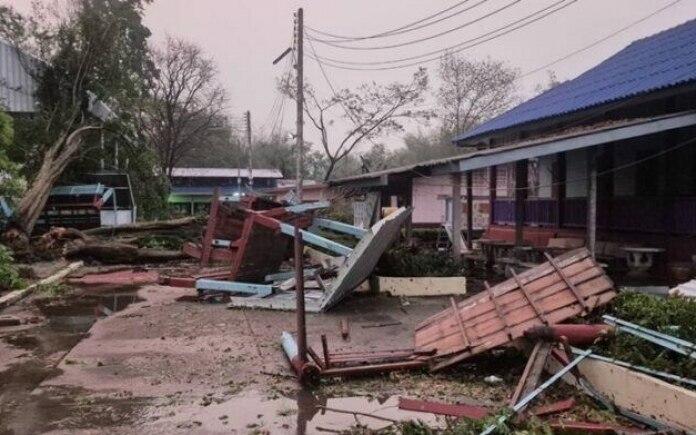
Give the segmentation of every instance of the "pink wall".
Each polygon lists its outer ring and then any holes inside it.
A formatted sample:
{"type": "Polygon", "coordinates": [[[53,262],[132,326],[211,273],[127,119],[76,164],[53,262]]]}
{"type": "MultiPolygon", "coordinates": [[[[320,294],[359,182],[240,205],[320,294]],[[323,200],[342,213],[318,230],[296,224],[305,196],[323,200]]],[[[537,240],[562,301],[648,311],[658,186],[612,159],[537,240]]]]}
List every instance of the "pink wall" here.
{"type": "MultiPolygon", "coordinates": [[[[446,214],[446,199],[451,197],[452,190],[451,176],[432,176],[413,179],[413,225],[420,225],[437,226],[445,222],[446,214]]],[[[474,171],[473,182],[474,204],[474,226],[479,229],[488,225],[488,184],[487,170],[474,171]]],[[[463,179],[462,194],[464,203],[461,208],[463,215],[462,223],[466,224],[466,191],[465,182],[463,179]]]]}

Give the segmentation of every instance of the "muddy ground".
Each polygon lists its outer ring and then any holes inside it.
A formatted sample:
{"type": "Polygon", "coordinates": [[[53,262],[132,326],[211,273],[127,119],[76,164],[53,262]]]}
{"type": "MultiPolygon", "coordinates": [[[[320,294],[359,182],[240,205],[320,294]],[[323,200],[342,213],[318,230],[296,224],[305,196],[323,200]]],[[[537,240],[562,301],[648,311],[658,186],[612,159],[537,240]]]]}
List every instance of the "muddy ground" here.
{"type": "MultiPolygon", "coordinates": [[[[398,411],[398,396],[419,397],[491,405],[502,405],[514,386],[515,374],[504,356],[473,373],[464,366],[456,372],[435,376],[425,373],[397,374],[354,380],[327,380],[312,391],[300,388],[280,348],[280,331],[294,329],[295,313],[229,309],[223,304],[193,302],[180,299],[196,294],[193,290],[153,285],[137,287],[92,286],[73,289],[68,295],[35,295],[2,312],[40,321],[36,324],[0,328],[0,434],[79,433],[314,433],[322,429],[346,429],[357,422],[354,416],[323,411],[321,407],[357,410],[396,419],[417,418],[437,424],[436,418],[429,414],[398,411]],[[482,379],[489,374],[497,374],[506,380],[498,386],[488,386],[482,379]]],[[[307,316],[309,344],[320,350],[320,334],[327,334],[330,348],[335,351],[412,348],[416,323],[449,305],[447,298],[412,298],[407,301],[383,296],[362,295],[350,298],[329,314],[307,316]],[[342,340],[339,325],[341,318],[350,318],[350,339],[342,340]]],[[[359,422],[378,427],[389,423],[361,416],[359,422]]]]}

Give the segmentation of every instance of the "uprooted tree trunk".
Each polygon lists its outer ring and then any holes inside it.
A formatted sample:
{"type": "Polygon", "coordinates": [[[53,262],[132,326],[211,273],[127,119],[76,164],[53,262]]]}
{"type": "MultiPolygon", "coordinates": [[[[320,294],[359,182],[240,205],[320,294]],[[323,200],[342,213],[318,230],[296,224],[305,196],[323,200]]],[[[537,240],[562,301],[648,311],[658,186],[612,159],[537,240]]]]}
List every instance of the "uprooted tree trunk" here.
{"type": "Polygon", "coordinates": [[[157,221],[145,222],[141,222],[113,227],[101,227],[88,229],[83,231],[84,235],[95,236],[97,235],[106,236],[127,233],[139,233],[160,230],[164,230],[177,229],[198,223],[202,219],[198,217],[186,217],[176,219],[157,221]]]}
{"type": "Polygon", "coordinates": [[[45,152],[41,166],[37,175],[15,209],[14,224],[19,229],[28,237],[32,232],[37,221],[48,199],[51,189],[70,163],[74,160],[84,141],[85,135],[88,131],[102,128],[91,124],[77,128],[70,134],[65,133],[45,152]]]}
{"type": "Polygon", "coordinates": [[[180,251],[149,249],[142,249],[132,245],[116,243],[90,242],[85,244],[78,243],[65,248],[63,254],[68,259],[73,259],[94,260],[104,264],[135,264],[163,262],[174,260],[186,259],[188,257],[180,251]]]}

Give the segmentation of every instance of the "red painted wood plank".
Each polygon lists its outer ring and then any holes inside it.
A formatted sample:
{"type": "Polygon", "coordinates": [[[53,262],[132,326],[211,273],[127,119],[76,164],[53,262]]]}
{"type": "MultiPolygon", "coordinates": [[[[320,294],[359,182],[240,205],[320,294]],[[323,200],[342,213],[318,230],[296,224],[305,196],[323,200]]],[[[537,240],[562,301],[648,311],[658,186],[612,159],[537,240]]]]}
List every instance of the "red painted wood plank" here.
{"type": "Polygon", "coordinates": [[[455,405],[399,397],[399,409],[412,411],[425,412],[440,415],[471,418],[472,419],[481,419],[494,412],[494,409],[485,407],[465,405],[455,405]]]}

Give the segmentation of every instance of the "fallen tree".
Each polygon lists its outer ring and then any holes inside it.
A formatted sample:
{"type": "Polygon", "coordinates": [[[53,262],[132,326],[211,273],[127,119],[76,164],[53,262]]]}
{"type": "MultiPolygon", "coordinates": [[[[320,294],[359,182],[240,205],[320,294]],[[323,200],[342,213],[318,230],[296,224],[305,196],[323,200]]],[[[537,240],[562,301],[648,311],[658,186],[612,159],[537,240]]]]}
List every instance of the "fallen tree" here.
{"type": "Polygon", "coordinates": [[[112,236],[117,234],[145,232],[161,230],[166,230],[177,229],[203,222],[199,217],[185,217],[184,218],[147,222],[141,222],[114,227],[102,227],[94,228],[83,231],[84,234],[88,236],[112,236]]]}
{"type": "Polygon", "coordinates": [[[68,259],[80,259],[90,261],[97,261],[104,264],[131,264],[154,263],[164,262],[188,258],[181,251],[140,248],[129,244],[101,242],[94,241],[86,243],[78,243],[66,245],[63,251],[63,256],[68,259]]]}

